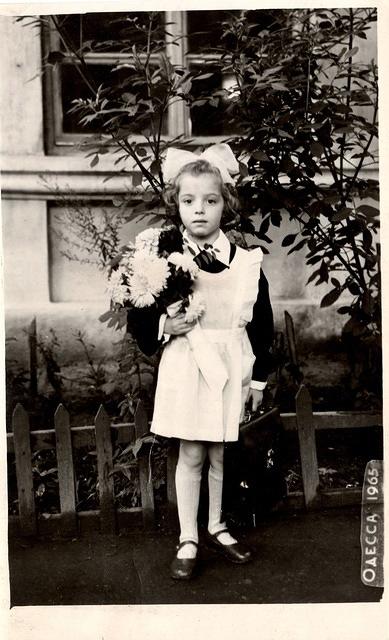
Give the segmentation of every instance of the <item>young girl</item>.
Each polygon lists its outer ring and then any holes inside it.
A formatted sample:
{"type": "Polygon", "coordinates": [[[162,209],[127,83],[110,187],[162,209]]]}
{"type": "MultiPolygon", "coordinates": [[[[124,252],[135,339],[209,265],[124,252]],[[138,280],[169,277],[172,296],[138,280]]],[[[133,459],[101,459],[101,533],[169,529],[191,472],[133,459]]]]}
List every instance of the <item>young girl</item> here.
{"type": "Polygon", "coordinates": [[[175,478],[180,532],[179,545],[171,566],[171,576],[175,579],[189,579],[197,566],[198,539],[197,520],[202,469],[207,455],[209,460],[208,486],[209,495],[208,543],[233,563],[247,563],[252,554],[231,535],[222,519],[223,455],[224,443],[238,440],[240,422],[246,403],[250,402],[254,411],[260,405],[269,369],[269,349],[272,341],[273,321],[266,278],[261,270],[262,253],[259,248],[248,251],[230,243],[220,227],[225,217],[232,214],[236,202],[232,174],[239,168],[230,148],[225,144],[212,146],[200,156],[176,149],[169,149],[163,169],[167,188],[164,199],[178,214],[183,227],[184,251],[201,267],[193,288],[205,299],[205,311],[198,321],[188,323],[176,303],[169,307],[166,315],[134,310],[129,325],[143,352],[150,354],[163,343],[164,347],[160,363],[151,431],[156,434],[181,440],[175,478]]]}

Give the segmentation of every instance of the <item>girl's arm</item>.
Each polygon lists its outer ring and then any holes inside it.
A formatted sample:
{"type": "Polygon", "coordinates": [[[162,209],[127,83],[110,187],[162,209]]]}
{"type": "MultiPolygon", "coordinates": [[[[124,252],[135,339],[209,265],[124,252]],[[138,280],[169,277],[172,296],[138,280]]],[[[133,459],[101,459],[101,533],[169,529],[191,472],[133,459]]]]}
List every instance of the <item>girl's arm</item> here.
{"type": "Polygon", "coordinates": [[[175,312],[175,308],[182,304],[179,300],[168,307],[168,314],[161,314],[161,312],[155,304],[149,307],[141,308],[132,308],[128,310],[127,317],[127,332],[131,334],[135,339],[140,349],[145,355],[150,356],[154,354],[166,340],[166,336],[183,335],[189,332],[195,325],[196,321],[186,323],[184,314],[175,312]]]}
{"type": "Polygon", "coordinates": [[[253,308],[253,317],[246,327],[249,339],[256,359],[254,363],[252,378],[255,381],[266,383],[269,374],[272,368],[272,360],[270,351],[273,341],[274,329],[272,308],[270,302],[268,281],[261,269],[258,285],[258,292],[256,301],[253,308]]]}

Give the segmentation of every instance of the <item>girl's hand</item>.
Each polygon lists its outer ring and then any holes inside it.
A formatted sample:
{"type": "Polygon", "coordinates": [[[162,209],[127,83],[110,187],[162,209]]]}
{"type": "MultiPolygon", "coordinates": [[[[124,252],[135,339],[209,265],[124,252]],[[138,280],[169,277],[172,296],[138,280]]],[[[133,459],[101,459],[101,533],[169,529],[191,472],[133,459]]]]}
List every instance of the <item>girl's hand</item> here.
{"type": "Polygon", "coordinates": [[[166,310],[167,315],[171,318],[175,317],[175,316],[179,315],[181,304],[182,306],[182,302],[183,301],[179,300],[169,305],[166,310]]]}
{"type": "Polygon", "coordinates": [[[189,323],[185,321],[185,314],[179,314],[172,317],[167,317],[165,323],[164,329],[164,333],[172,335],[183,335],[189,332],[193,328],[196,323],[196,321],[189,323]]]}
{"type": "Polygon", "coordinates": [[[251,409],[253,413],[257,411],[258,407],[262,404],[263,396],[263,391],[252,388],[250,388],[247,399],[247,404],[249,407],[251,403],[251,409]]]}

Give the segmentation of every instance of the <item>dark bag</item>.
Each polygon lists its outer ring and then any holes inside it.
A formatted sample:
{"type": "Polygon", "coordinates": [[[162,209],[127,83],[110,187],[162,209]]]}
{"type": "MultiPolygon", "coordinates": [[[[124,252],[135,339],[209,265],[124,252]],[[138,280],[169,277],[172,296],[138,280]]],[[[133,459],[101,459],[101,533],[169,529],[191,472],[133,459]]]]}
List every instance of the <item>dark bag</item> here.
{"type": "Polygon", "coordinates": [[[254,414],[246,414],[245,419],[240,426],[239,442],[226,446],[225,461],[226,470],[224,483],[225,487],[224,502],[226,515],[237,524],[251,524],[255,526],[258,519],[277,508],[279,504],[286,497],[286,482],[282,468],[283,430],[278,408],[274,407],[265,410],[261,410],[254,414]]]}

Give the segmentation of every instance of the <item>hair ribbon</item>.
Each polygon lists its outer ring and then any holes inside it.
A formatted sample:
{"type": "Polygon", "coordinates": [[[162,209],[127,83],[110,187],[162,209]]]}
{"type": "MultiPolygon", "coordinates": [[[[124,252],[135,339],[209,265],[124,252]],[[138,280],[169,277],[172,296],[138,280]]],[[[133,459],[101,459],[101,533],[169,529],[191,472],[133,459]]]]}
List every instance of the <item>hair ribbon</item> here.
{"type": "Polygon", "coordinates": [[[199,155],[192,152],[171,147],[167,151],[166,157],[162,167],[163,175],[165,182],[172,182],[184,166],[198,160],[206,160],[213,166],[218,168],[224,183],[228,183],[235,184],[235,180],[232,175],[239,172],[239,165],[229,145],[225,143],[212,145],[199,155]]]}

